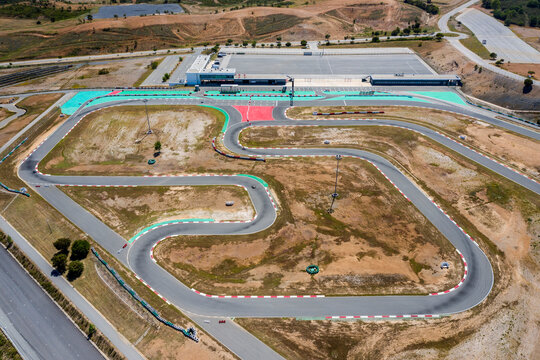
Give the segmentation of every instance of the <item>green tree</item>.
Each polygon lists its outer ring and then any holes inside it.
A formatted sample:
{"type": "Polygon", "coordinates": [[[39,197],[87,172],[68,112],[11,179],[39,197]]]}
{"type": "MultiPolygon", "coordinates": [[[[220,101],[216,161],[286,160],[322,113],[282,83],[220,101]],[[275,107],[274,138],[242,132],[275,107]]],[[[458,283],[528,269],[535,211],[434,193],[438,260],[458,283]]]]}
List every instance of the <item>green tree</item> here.
{"type": "Polygon", "coordinates": [[[68,238],[58,238],[53,244],[54,247],[61,253],[67,254],[69,252],[69,248],[71,244],[71,240],[68,238]]]}
{"type": "Polygon", "coordinates": [[[301,46],[305,47],[307,45],[307,41],[305,40],[301,40],[301,46]]]}
{"type": "Polygon", "coordinates": [[[75,240],[71,248],[71,260],[81,260],[83,259],[87,256],[90,249],[90,244],[88,241],[84,240],[75,240]]]}
{"type": "Polygon", "coordinates": [[[158,62],[156,61],[152,61],[150,65],[153,70],[155,70],[157,68],[158,64],[158,62]]]}
{"type": "Polygon", "coordinates": [[[255,48],[257,43],[254,39],[254,41],[252,41],[251,45],[254,49],[255,48]]]}
{"type": "Polygon", "coordinates": [[[493,52],[491,52],[489,56],[490,56],[491,60],[495,60],[497,58],[497,54],[493,52]]]}
{"type": "Polygon", "coordinates": [[[331,35],[330,34],[326,34],[325,37],[326,40],[329,40],[331,35]]]}
{"type": "Polygon", "coordinates": [[[51,261],[53,266],[56,271],[61,274],[65,273],[66,269],[67,261],[67,255],[63,253],[57,253],[52,257],[51,261]]]}
{"type": "Polygon", "coordinates": [[[170,75],[169,73],[165,73],[162,78],[162,82],[165,82],[169,80],[170,79],[170,75]]]}
{"type": "Polygon", "coordinates": [[[81,276],[84,270],[84,266],[82,262],[80,261],[73,261],[69,264],[68,269],[67,278],[70,282],[76,279],[81,276]]]}
{"type": "Polygon", "coordinates": [[[437,41],[438,41],[440,42],[444,36],[445,35],[441,33],[437,33],[435,37],[436,37],[437,41]]]}
{"type": "Polygon", "coordinates": [[[162,147],[162,145],[160,141],[156,141],[154,145],[154,149],[157,151],[160,151],[162,147]]]}
{"type": "Polygon", "coordinates": [[[290,41],[289,43],[288,41],[285,45],[286,47],[290,47],[291,45],[290,41]]]}
{"type": "Polygon", "coordinates": [[[532,87],[533,83],[533,80],[529,78],[526,78],[524,81],[524,86],[527,87],[532,87]]]}
{"type": "Polygon", "coordinates": [[[371,40],[372,43],[376,43],[380,42],[380,40],[378,36],[374,36],[371,40]]]}
{"type": "Polygon", "coordinates": [[[87,332],[88,338],[89,340],[96,332],[96,328],[94,324],[89,324],[89,327],[87,332]]]}

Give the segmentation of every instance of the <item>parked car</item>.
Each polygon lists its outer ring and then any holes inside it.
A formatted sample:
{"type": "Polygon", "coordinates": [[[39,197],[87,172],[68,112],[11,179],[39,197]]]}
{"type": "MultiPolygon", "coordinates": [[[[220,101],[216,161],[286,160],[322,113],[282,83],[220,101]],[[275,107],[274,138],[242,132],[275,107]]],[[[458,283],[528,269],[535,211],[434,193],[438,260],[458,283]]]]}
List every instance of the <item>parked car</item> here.
{"type": "Polygon", "coordinates": [[[226,320],[219,320],[219,324],[221,324],[226,323],[226,320]]]}

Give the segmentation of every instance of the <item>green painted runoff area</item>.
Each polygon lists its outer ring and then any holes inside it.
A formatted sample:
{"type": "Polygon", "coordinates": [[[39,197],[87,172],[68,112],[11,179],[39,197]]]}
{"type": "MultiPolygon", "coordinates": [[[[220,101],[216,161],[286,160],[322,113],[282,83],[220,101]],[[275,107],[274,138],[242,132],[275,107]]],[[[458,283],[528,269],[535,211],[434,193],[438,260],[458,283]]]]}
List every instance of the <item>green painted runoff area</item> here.
{"type": "MultiPolygon", "coordinates": [[[[276,101],[289,101],[291,98],[287,96],[283,97],[274,97],[254,96],[250,96],[244,95],[246,96],[223,95],[223,96],[210,95],[206,98],[221,99],[228,98],[236,100],[249,100],[276,101]]],[[[296,96],[292,99],[295,101],[308,101],[312,100],[321,99],[321,96],[311,97],[296,97],[296,96]]]]}
{"type": "MultiPolygon", "coordinates": [[[[334,91],[326,90],[322,92],[326,93],[324,94],[335,95],[357,95],[361,92],[365,92],[370,90],[356,91],[352,91],[348,90],[348,91],[339,90],[334,91]]],[[[374,95],[386,95],[390,93],[386,92],[382,92],[376,91],[375,90],[374,95]]]]}
{"type": "Polygon", "coordinates": [[[383,96],[359,96],[350,95],[348,96],[343,96],[329,99],[325,99],[326,101],[345,100],[364,100],[368,101],[379,100],[389,100],[408,101],[425,102],[429,103],[428,100],[418,98],[410,96],[401,96],[397,95],[383,96]]]}
{"type": "Polygon", "coordinates": [[[110,91],[80,91],[74,96],[61,106],[61,112],[67,115],[71,115],[85,102],[93,98],[106,95],[110,93],[110,91]]]}
{"type": "MultiPolygon", "coordinates": [[[[144,95],[148,98],[161,98],[165,96],[168,98],[196,98],[192,96],[182,95],[183,92],[173,92],[157,91],[159,92],[143,90],[145,91],[131,91],[126,95],[105,96],[112,92],[108,91],[83,91],[79,92],[64,104],[61,107],[62,114],[71,115],[86,101],[97,97],[106,96],[90,102],[87,106],[95,105],[113,101],[120,101],[141,99],[141,97],[135,94],[144,95]]],[[[126,93],[122,90],[122,94],[126,93]]],[[[187,90],[186,94],[190,92],[187,90]]]]}
{"type": "Polygon", "coordinates": [[[192,218],[194,219],[189,219],[171,220],[157,223],[145,228],[138,233],[134,236],[127,242],[132,243],[145,232],[162,225],[165,225],[178,223],[193,222],[197,221],[199,222],[206,221],[211,222],[215,222],[215,220],[213,219],[204,219],[192,218]]]}
{"type": "Polygon", "coordinates": [[[459,95],[453,92],[441,92],[431,91],[421,92],[415,91],[417,92],[411,92],[411,93],[432,98],[449,102],[460,105],[466,105],[466,104],[459,95]]]}
{"type": "Polygon", "coordinates": [[[155,94],[172,95],[184,95],[193,93],[193,91],[191,90],[122,90],[120,94],[121,95],[151,95],[155,94]]]}
{"type": "MultiPolygon", "coordinates": [[[[251,91],[243,90],[237,93],[238,94],[263,94],[278,95],[282,94],[285,95],[289,95],[290,91],[283,93],[279,90],[274,91],[256,90],[251,91]]],[[[306,91],[298,90],[300,91],[295,91],[295,94],[300,95],[315,95],[315,91],[306,91]]],[[[205,94],[210,95],[217,95],[222,93],[219,91],[206,91],[205,94]]]]}

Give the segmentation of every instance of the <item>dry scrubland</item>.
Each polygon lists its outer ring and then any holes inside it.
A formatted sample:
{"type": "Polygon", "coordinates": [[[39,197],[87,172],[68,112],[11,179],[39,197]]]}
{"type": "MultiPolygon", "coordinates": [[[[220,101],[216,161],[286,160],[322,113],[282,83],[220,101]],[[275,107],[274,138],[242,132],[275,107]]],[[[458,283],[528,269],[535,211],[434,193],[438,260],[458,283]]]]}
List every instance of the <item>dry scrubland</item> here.
{"type": "MultiPolygon", "coordinates": [[[[372,168],[363,162],[348,160],[341,181],[343,187],[334,218],[326,214],[334,173],[334,162],[330,160],[280,161],[261,165],[245,162],[224,163],[210,148],[210,139],[219,127],[215,110],[193,106],[178,107],[174,111],[150,106],[150,117],[156,136],[164,146],[156,165],[148,166],[145,159],[151,155],[154,138],[135,144],[146,128],[143,120],[139,127],[127,126],[140,119],[145,110],[139,107],[125,107],[105,109],[88,116],[42,162],[44,171],[55,173],[112,173],[132,174],[137,173],[236,172],[255,173],[279,187],[283,210],[277,225],[261,234],[239,237],[185,237],[167,242],[158,248],[156,255],[163,258],[163,264],[185,282],[203,291],[214,293],[268,292],[277,293],[308,292],[335,293],[424,293],[449,288],[459,281],[463,268],[453,248],[431,224],[372,168]],[[305,267],[312,263],[321,264],[323,272],[313,279],[305,273],[305,267]],[[445,259],[453,264],[451,271],[442,271],[437,267],[445,259]],[[360,207],[366,209],[354,215],[354,210],[360,207]]],[[[136,231],[155,222],[188,214],[188,209],[179,208],[157,215],[175,202],[161,203],[149,189],[89,189],[65,188],[66,192],[125,236],[133,236],[136,231]]],[[[202,197],[202,203],[190,209],[189,218],[211,213],[201,208],[229,198],[226,194],[203,187],[196,194],[182,193],[179,198],[185,200],[202,197]]],[[[237,208],[234,213],[222,213],[225,219],[240,215],[237,208]]],[[[243,211],[243,218],[251,219],[253,212],[243,211]]],[[[246,198],[238,194],[237,199],[245,202],[246,198]]]]}
{"type": "MultiPolygon", "coordinates": [[[[21,83],[0,89],[0,94],[14,94],[35,91],[42,91],[66,89],[94,88],[108,86],[133,86],[148,70],[147,66],[153,61],[157,60],[157,57],[141,58],[107,61],[105,63],[94,65],[83,65],[79,67],[75,67],[67,71],[54,74],[49,76],[26,81],[21,83]],[[98,74],[101,69],[107,70],[109,74],[98,74]]],[[[18,68],[17,71],[21,71],[24,69],[18,68]]]]}
{"type": "MultiPolygon", "coordinates": [[[[425,109],[409,107],[384,107],[385,114],[377,115],[377,118],[411,122],[440,131],[469,146],[511,165],[516,169],[532,177],[540,178],[540,158],[531,155],[538,151],[539,142],[526,137],[506,131],[500,128],[466,116],[438,110],[431,110],[426,113],[425,109]],[[465,135],[465,139],[459,139],[461,135],[465,135]]],[[[286,112],[289,117],[295,119],[349,119],[352,115],[312,116],[313,111],[330,112],[351,111],[353,107],[333,106],[335,107],[294,107],[286,112]]],[[[252,135],[250,138],[246,137],[245,141],[251,141],[260,145],[273,145],[280,144],[285,145],[282,138],[258,138],[252,135]]],[[[332,129],[330,134],[341,143],[340,133],[343,137],[354,138],[355,133],[347,129],[337,129],[332,129]]],[[[311,129],[301,130],[305,134],[311,134],[316,138],[323,130],[316,129],[312,134],[311,129]]],[[[378,111],[381,107],[372,106],[368,107],[354,107],[356,109],[371,111],[378,111]]],[[[282,132],[287,132],[287,128],[278,130],[282,132]]]]}
{"type": "Polygon", "coordinates": [[[416,19],[434,25],[435,17],[430,17],[419,8],[393,0],[326,0],[295,7],[256,7],[222,12],[220,7],[218,14],[208,15],[208,8],[195,7],[191,8],[191,14],[168,15],[95,20],[78,25],[75,19],[50,23],[44,21],[42,25],[36,26],[35,22],[20,21],[19,26],[15,26],[13,19],[0,19],[0,59],[11,60],[35,57],[53,57],[118,52],[150,50],[154,48],[168,48],[194,45],[211,40],[224,43],[229,37],[237,41],[248,39],[256,39],[260,41],[273,41],[280,35],[284,41],[303,39],[309,40],[322,39],[327,33],[336,39],[341,39],[346,35],[359,35],[372,30],[392,30],[397,26],[403,28],[416,19]]]}
{"type": "MultiPolygon", "coordinates": [[[[407,358],[421,357],[434,358],[444,354],[457,359],[465,352],[476,354],[480,357],[505,358],[516,353],[531,358],[538,334],[539,306],[538,296],[540,260],[538,197],[436,145],[416,135],[400,129],[383,130],[366,128],[354,131],[364,133],[362,143],[354,142],[350,146],[365,146],[386,153],[414,175],[415,180],[463,226],[477,239],[492,261],[496,277],[495,289],[486,302],[472,310],[446,319],[422,322],[335,323],[327,322],[303,322],[281,319],[268,320],[246,319],[239,322],[292,358],[350,357],[387,358],[401,354],[407,358]],[[311,345],[316,338],[317,347],[311,345]]],[[[323,173],[320,178],[331,183],[332,165],[314,167],[312,161],[274,160],[264,163],[239,162],[218,156],[209,148],[209,141],[221,126],[222,118],[215,114],[218,121],[200,136],[200,148],[194,145],[197,156],[189,159],[176,157],[178,172],[212,171],[230,173],[244,172],[259,175],[269,182],[280,203],[281,212],[277,222],[290,219],[290,213],[301,212],[303,207],[287,209],[287,198],[304,195],[304,205],[329,203],[328,189],[312,196],[300,192],[307,185],[293,186],[291,181],[280,184],[277,179],[279,168],[294,165],[295,173],[298,166],[323,173]],[[294,188],[296,193],[287,193],[287,186],[294,188]],[[274,168],[275,176],[267,175],[274,168]]],[[[27,199],[17,198],[4,215],[19,228],[28,229],[28,221],[32,222],[32,231],[24,230],[24,234],[46,256],[53,255],[52,240],[66,234],[76,238],[84,236],[37,196],[27,199]],[[25,216],[31,211],[38,215],[29,219],[25,216]]],[[[85,275],[74,285],[134,341],[145,331],[138,315],[126,304],[117,300],[107,285],[91,270],[94,260],[87,259],[85,275]]],[[[170,346],[162,352],[173,354],[194,349],[193,345],[167,329],[153,330],[137,346],[148,355],[163,345],[170,346]],[[178,349],[173,342],[165,343],[164,335],[178,342],[178,349]]],[[[361,175],[364,181],[357,188],[383,192],[381,200],[399,202],[400,196],[392,197],[392,190],[368,165],[353,161],[347,167],[361,175]]],[[[158,309],[181,323],[185,320],[127,274],[123,273],[130,283],[158,309]]],[[[14,158],[0,170],[5,181],[11,186],[22,186],[12,170],[31,145],[25,145],[18,159],[14,158]]],[[[378,203],[377,193],[351,193],[338,200],[338,210],[352,201],[353,196],[378,203]]],[[[221,347],[204,336],[202,345],[195,348],[208,353],[221,347]]],[[[125,172],[135,173],[139,162],[127,159],[125,172]]],[[[322,218],[329,222],[326,229],[319,225],[323,232],[339,228],[339,222],[322,218]]],[[[42,129],[35,128],[35,144],[48,133],[42,129]]],[[[359,261],[373,261],[382,253],[382,246],[376,256],[363,255],[359,261]]],[[[197,249],[185,246],[179,238],[177,250],[187,249],[194,255],[197,249]]],[[[237,265],[217,267],[217,271],[231,271],[241,267],[237,265]]],[[[97,173],[104,171],[100,164],[90,166],[87,171],[97,173]]],[[[12,199],[11,195],[2,194],[0,200],[5,205],[12,199]]],[[[354,241],[342,242],[336,247],[352,246],[354,241]]],[[[208,252],[208,244],[201,241],[200,249],[208,252]]],[[[277,279],[269,277],[265,284],[277,283],[277,279]]],[[[56,119],[52,117],[44,123],[50,124],[56,119]]],[[[348,180],[344,174],[344,183],[358,179],[348,180]]],[[[164,248],[173,242],[164,242],[164,248]]],[[[53,172],[63,172],[57,167],[53,172]]],[[[406,211],[408,217],[415,213],[406,211]]]]}
{"type": "Polygon", "coordinates": [[[255,214],[248,194],[243,188],[232,186],[174,186],[170,187],[160,186],[153,187],[119,188],[96,188],[63,187],[62,190],[119,234],[128,240],[141,230],[146,227],[159,222],[182,219],[196,218],[220,220],[251,220],[255,214]],[[225,201],[234,201],[234,205],[230,208],[225,205],[225,201]]]}
{"type": "MultiPolygon", "coordinates": [[[[124,290],[119,288],[113,277],[90,255],[83,261],[85,268],[83,276],[73,282],[74,287],[86,298],[131,342],[135,344],[137,348],[145,357],[155,359],[173,359],[180,353],[189,354],[202,359],[234,359],[234,356],[218,343],[199,329],[201,342],[197,344],[151,318],[143,308],[127,295],[124,290]]],[[[0,192],[0,205],[3,210],[2,216],[18,229],[43,256],[49,260],[56,251],[52,244],[57,238],[66,237],[73,239],[83,239],[87,236],[68,221],[38,195],[30,189],[31,198],[0,192]]],[[[0,176],[3,182],[16,189],[26,185],[18,178],[15,170],[25,156],[65,119],[56,111],[47,116],[28,132],[29,140],[16,153],[0,166],[0,176]]],[[[169,320],[182,326],[191,326],[191,322],[175,308],[165,303],[124,268],[95,243],[89,239],[102,255],[140,295],[169,320]]],[[[54,99],[42,104],[45,108],[51,105],[54,99]]]]}
{"type": "MultiPolygon", "coordinates": [[[[368,127],[357,129],[318,128],[250,129],[243,133],[244,140],[261,143],[276,143],[271,139],[280,138],[283,145],[321,146],[322,139],[330,139],[332,145],[349,146],[378,150],[388,155],[409,172],[420,185],[478,240],[492,263],[496,277],[494,289],[486,301],[472,310],[440,320],[412,322],[408,321],[386,322],[313,322],[288,319],[278,320],[239,319],[238,322],[279,351],[295,359],[309,358],[318,359],[328,358],[405,359],[415,358],[430,359],[446,358],[459,360],[465,352],[474,358],[506,359],[511,358],[533,359],[540,349],[538,343],[540,316],[538,295],[540,287],[540,198],[533,194],[473,164],[420,136],[389,128],[368,127]]],[[[514,141],[504,133],[500,136],[512,145],[514,141]]],[[[475,138],[481,145],[491,140],[475,138]]],[[[535,142],[533,150],[537,151],[539,145],[535,142]]]]}

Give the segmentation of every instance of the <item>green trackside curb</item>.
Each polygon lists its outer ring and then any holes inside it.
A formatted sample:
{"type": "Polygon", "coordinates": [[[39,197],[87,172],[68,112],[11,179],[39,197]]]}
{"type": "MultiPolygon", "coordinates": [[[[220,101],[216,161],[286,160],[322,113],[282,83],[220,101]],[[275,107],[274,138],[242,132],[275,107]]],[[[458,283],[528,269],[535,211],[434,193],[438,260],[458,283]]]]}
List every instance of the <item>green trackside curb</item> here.
{"type": "Polygon", "coordinates": [[[221,133],[224,133],[228,126],[229,120],[229,114],[220,108],[210,105],[198,105],[200,106],[214,109],[220,111],[225,117],[225,121],[221,131],[221,133]]]}
{"type": "Polygon", "coordinates": [[[202,219],[192,218],[194,219],[189,219],[171,220],[157,223],[145,228],[139,232],[128,241],[128,243],[132,244],[135,240],[145,233],[157,227],[165,225],[178,223],[195,222],[215,222],[215,220],[213,219],[202,219]]]}
{"type": "Polygon", "coordinates": [[[237,174],[237,176],[239,176],[248,177],[253,179],[261,183],[264,187],[268,188],[270,186],[265,181],[258,177],[253,175],[243,174],[237,174]]]}

